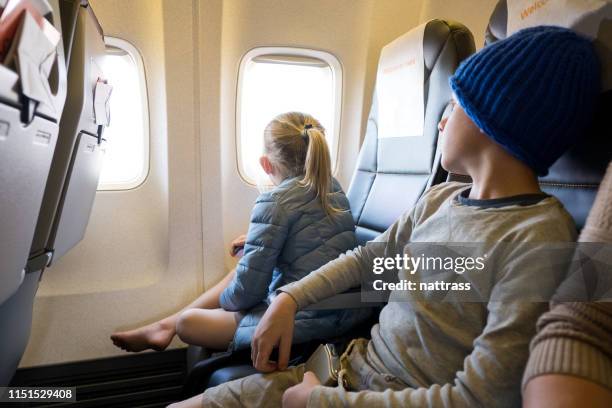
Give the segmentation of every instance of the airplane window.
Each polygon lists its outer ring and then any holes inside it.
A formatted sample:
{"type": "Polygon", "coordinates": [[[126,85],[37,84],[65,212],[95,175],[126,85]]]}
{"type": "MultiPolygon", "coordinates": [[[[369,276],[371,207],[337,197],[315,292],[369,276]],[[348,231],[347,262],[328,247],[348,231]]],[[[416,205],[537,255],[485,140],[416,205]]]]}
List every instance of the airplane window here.
{"type": "Polygon", "coordinates": [[[147,96],[143,62],[136,48],[126,41],[111,37],[104,37],[108,52],[101,68],[106,78],[113,88],[110,100],[110,124],[103,133],[103,137],[107,140],[98,190],[122,190],[134,188],[142,184],[148,172],[149,160],[149,142],[147,96]]]}
{"type": "Polygon", "coordinates": [[[339,134],[342,75],[340,62],[331,54],[319,51],[280,47],[265,47],[252,50],[243,57],[240,67],[237,106],[237,133],[238,167],[241,177],[250,184],[257,185],[267,179],[258,162],[263,150],[263,131],[268,122],[278,114],[289,111],[301,111],[311,114],[320,121],[325,128],[334,168],[339,134]]]}

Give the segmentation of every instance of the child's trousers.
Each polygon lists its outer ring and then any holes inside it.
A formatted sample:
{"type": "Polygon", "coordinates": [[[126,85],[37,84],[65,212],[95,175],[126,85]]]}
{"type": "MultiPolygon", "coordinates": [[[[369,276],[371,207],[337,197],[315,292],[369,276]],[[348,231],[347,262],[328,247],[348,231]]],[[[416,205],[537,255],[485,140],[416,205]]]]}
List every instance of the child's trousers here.
{"type": "MultiPolygon", "coordinates": [[[[284,371],[275,372],[266,374],[256,374],[228,382],[209,389],[203,395],[203,407],[265,407],[276,408],[281,406],[283,393],[287,389],[301,382],[304,374],[304,364],[295,367],[291,367],[284,371]]],[[[392,375],[380,373],[367,362],[366,351],[368,340],[364,339],[356,339],[351,342],[347,349],[341,357],[341,370],[339,374],[339,383],[336,387],[341,387],[348,391],[370,390],[375,391],[383,391],[387,389],[400,390],[408,386],[392,375]]],[[[316,406],[324,406],[315,401],[316,406]]]]}

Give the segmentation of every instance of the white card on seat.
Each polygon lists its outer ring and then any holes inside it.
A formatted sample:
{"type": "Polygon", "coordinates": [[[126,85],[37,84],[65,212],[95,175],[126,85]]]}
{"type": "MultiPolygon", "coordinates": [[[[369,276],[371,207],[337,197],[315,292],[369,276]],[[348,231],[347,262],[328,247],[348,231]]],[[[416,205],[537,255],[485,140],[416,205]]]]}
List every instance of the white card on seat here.
{"type": "Polygon", "coordinates": [[[424,30],[427,22],[408,32],[387,45],[381,50],[376,81],[376,89],[378,108],[378,138],[423,136],[424,123],[424,68],[423,45],[424,30]]]}
{"type": "Polygon", "coordinates": [[[605,6],[608,1],[604,0],[507,0],[508,17],[507,28],[507,37],[515,32],[528,27],[532,27],[542,25],[555,25],[573,29],[591,38],[595,38],[599,29],[599,25],[605,16],[605,6]],[[590,17],[598,17],[595,24],[584,25],[579,23],[583,20],[590,17]],[[597,12],[602,15],[597,16],[597,12]]]}

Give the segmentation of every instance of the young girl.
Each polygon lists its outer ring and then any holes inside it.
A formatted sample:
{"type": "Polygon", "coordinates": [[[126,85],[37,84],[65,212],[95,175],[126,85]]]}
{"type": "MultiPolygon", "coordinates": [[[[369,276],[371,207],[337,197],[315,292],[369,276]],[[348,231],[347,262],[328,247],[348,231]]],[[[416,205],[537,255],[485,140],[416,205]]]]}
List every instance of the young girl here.
{"type": "MultiPolygon", "coordinates": [[[[251,215],[251,221],[247,236],[233,241],[231,253],[244,244],[244,252],[235,270],[181,311],[157,322],[131,331],[115,333],[110,337],[115,345],[128,351],[139,351],[147,349],[164,350],[176,334],[186,343],[222,350],[232,344],[233,350],[249,347],[253,332],[277,288],[301,278],[356,246],[353,221],[348,201],[339,184],[331,175],[331,160],[322,125],[310,115],[291,111],[275,117],[266,127],[264,133],[264,153],[260,160],[260,164],[275,186],[272,191],[261,194],[257,199],[251,215]]],[[[294,334],[294,342],[302,342],[339,335],[369,315],[367,308],[343,311],[303,311],[298,314],[294,334]]]]}

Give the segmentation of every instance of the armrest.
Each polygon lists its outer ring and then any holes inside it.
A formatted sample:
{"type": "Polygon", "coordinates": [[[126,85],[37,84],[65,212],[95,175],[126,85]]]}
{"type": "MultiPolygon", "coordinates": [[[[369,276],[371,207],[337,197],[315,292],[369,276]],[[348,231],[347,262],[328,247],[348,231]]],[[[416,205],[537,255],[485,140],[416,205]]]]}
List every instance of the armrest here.
{"type": "Polygon", "coordinates": [[[305,308],[305,310],[323,310],[344,309],[367,308],[375,307],[384,305],[384,302],[362,302],[361,297],[361,289],[357,287],[349,290],[343,293],[332,296],[305,308]]]}
{"type": "MultiPolygon", "coordinates": [[[[209,387],[215,386],[221,383],[255,373],[256,371],[253,367],[251,361],[250,348],[236,351],[222,351],[211,354],[205,348],[190,346],[188,352],[188,358],[191,358],[191,365],[183,385],[183,398],[187,398],[200,393],[209,387]],[[195,361],[199,356],[204,356],[208,354],[203,360],[195,361]]],[[[307,343],[295,344],[292,345],[289,365],[296,365],[300,364],[306,360],[318,346],[320,342],[316,341],[307,343]]],[[[277,349],[274,349],[271,359],[277,359],[277,349]]]]}
{"type": "Polygon", "coordinates": [[[189,373],[198,362],[211,357],[211,352],[205,348],[199,346],[189,345],[186,352],[187,366],[187,370],[189,373]]]}

